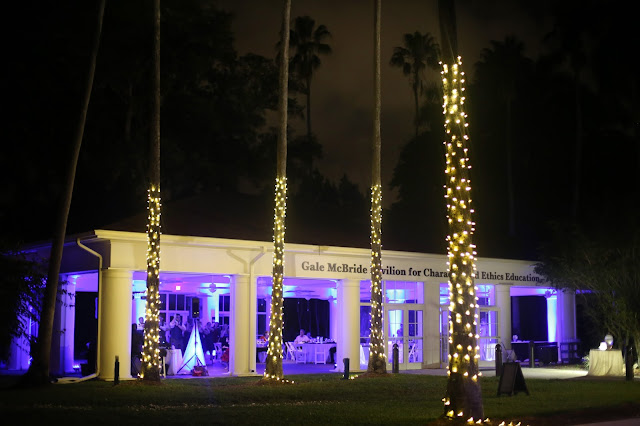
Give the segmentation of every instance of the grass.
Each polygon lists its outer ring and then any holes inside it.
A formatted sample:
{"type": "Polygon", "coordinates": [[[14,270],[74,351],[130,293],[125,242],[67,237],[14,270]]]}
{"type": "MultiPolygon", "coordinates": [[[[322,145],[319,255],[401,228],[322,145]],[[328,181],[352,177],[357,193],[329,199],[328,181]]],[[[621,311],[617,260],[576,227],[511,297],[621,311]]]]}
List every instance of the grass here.
{"type": "MultiPolygon", "coordinates": [[[[354,380],[343,380],[340,374],[288,376],[295,384],[258,386],[259,377],[226,378],[168,379],[157,385],[147,385],[134,381],[120,383],[93,381],[69,384],[57,384],[39,389],[15,389],[10,386],[15,378],[3,377],[0,383],[0,410],[6,418],[20,419],[20,424],[80,424],[89,425],[112,424],[243,424],[388,424],[436,424],[443,411],[442,399],[446,385],[446,377],[402,374],[389,374],[384,377],[359,377],[354,380]]],[[[514,420],[533,425],[586,423],[600,419],[640,416],[640,381],[628,382],[622,380],[526,380],[530,395],[519,393],[513,396],[496,396],[499,378],[487,377],[481,380],[485,413],[493,425],[502,420],[514,420]]]]}

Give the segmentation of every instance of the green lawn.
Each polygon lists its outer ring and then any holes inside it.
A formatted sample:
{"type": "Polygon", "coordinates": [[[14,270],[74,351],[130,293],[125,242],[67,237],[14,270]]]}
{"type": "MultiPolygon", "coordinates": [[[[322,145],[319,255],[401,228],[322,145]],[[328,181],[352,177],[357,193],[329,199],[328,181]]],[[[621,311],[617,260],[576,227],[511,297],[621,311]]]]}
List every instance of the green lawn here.
{"type": "MultiPolygon", "coordinates": [[[[443,411],[442,399],[446,385],[446,377],[400,374],[389,374],[385,377],[345,380],[338,374],[287,376],[295,385],[258,386],[259,377],[231,378],[166,379],[159,385],[145,385],[135,381],[125,382],[115,385],[111,382],[91,381],[69,384],[55,384],[43,389],[14,389],[9,386],[12,378],[2,377],[0,396],[0,409],[5,418],[16,418],[20,424],[152,424],[166,426],[176,424],[368,424],[433,424],[443,411]]],[[[523,420],[528,424],[570,424],[573,420],[585,422],[604,417],[614,419],[624,405],[624,417],[640,412],[640,381],[626,382],[622,380],[526,380],[530,396],[522,393],[512,396],[497,396],[498,378],[486,377],[481,379],[485,414],[495,425],[500,420],[523,420]],[[593,411],[576,418],[588,408],[593,411]]]]}

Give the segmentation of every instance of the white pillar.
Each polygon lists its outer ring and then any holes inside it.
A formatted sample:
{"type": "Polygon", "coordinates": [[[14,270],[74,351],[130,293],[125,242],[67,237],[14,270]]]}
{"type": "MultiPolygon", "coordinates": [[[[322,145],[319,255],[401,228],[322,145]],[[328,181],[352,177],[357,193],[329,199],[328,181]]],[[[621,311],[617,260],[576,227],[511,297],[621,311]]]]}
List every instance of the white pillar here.
{"type": "Polygon", "coordinates": [[[203,326],[208,322],[214,323],[214,319],[211,315],[211,310],[213,306],[213,295],[208,295],[200,298],[201,302],[201,306],[200,309],[201,313],[200,315],[203,326]]]}
{"type": "Polygon", "coordinates": [[[119,379],[131,379],[131,308],[132,294],[132,274],[131,270],[115,269],[104,269],[102,273],[102,286],[100,293],[102,299],[99,325],[100,341],[99,353],[98,378],[109,381],[114,380],[114,369],[116,356],[119,360],[119,379]]]}
{"type": "Polygon", "coordinates": [[[232,281],[230,288],[230,301],[231,305],[230,322],[230,331],[229,342],[230,346],[229,369],[231,375],[242,376],[255,374],[255,342],[256,300],[251,299],[251,281],[247,275],[236,275],[232,281]]]}
{"type": "Polygon", "coordinates": [[[511,317],[511,306],[510,285],[498,284],[495,288],[496,304],[499,309],[498,318],[498,325],[499,341],[504,345],[506,349],[511,349],[512,334],[511,317]]]}
{"type": "MultiPolygon", "coordinates": [[[[28,339],[24,337],[20,337],[12,339],[11,350],[8,362],[8,370],[28,370],[30,363],[30,344],[28,339]]],[[[23,322],[28,329],[31,330],[30,324],[33,322],[21,316],[19,320],[23,322]]]]}
{"type": "Polygon", "coordinates": [[[360,280],[348,280],[346,279],[339,282],[337,290],[338,330],[336,342],[337,342],[337,361],[339,371],[344,371],[344,367],[343,358],[349,358],[350,362],[350,371],[361,371],[360,364],[360,299],[359,295],[360,291],[360,280]]]}
{"type": "Polygon", "coordinates": [[[65,283],[60,286],[64,291],[60,296],[61,302],[57,305],[60,312],[60,321],[59,326],[64,332],[60,334],[59,340],[60,344],[58,347],[60,351],[60,368],[62,373],[69,373],[73,372],[74,356],[75,326],[75,322],[76,286],[75,281],[70,281],[66,276],[65,283]]]}
{"type": "Polygon", "coordinates": [[[440,329],[439,325],[440,305],[439,293],[440,287],[440,282],[424,282],[424,302],[425,308],[423,320],[423,367],[428,368],[440,368],[440,329]]]}
{"type": "Polygon", "coordinates": [[[556,317],[557,335],[557,342],[563,342],[576,340],[577,336],[576,329],[575,293],[572,291],[559,291],[557,293],[557,313],[556,317]]]}

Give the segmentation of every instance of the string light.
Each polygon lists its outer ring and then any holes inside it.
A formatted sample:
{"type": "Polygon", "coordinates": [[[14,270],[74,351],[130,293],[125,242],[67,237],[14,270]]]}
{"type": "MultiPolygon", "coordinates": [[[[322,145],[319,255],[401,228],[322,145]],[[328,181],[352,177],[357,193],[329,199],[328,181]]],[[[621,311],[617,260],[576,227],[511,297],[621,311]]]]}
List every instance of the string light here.
{"type": "Polygon", "coordinates": [[[276,179],[275,192],[274,225],[273,233],[274,251],[272,266],[272,287],[270,329],[267,353],[267,358],[265,370],[263,378],[267,380],[284,382],[289,383],[290,381],[284,379],[282,366],[283,352],[282,346],[283,340],[283,329],[284,325],[283,316],[283,293],[284,259],[285,223],[286,213],[287,181],[286,177],[280,177],[276,179]]]}
{"type": "MultiPolygon", "coordinates": [[[[477,314],[475,312],[477,298],[475,294],[476,258],[475,246],[471,240],[476,227],[472,219],[474,211],[472,207],[471,193],[468,126],[466,113],[464,109],[465,103],[464,73],[461,69],[462,62],[460,56],[454,64],[440,63],[442,67],[444,129],[448,139],[443,142],[445,146],[445,195],[449,233],[446,239],[448,245],[449,291],[449,361],[447,371],[450,378],[455,378],[456,386],[469,387],[477,387],[479,395],[478,368],[479,348],[477,344],[476,323],[477,314]]],[[[447,396],[443,399],[446,416],[451,419],[462,417],[468,419],[467,423],[473,424],[475,419],[464,412],[471,407],[453,397],[456,391],[448,389],[447,396]]]]}
{"type": "Polygon", "coordinates": [[[380,184],[372,185],[371,192],[371,300],[371,315],[369,361],[368,371],[373,372],[386,372],[386,364],[387,360],[385,352],[384,329],[384,317],[382,301],[382,286],[381,235],[382,209],[382,188],[380,184]]]}
{"type": "Polygon", "coordinates": [[[144,337],[140,378],[152,380],[159,379],[161,365],[160,357],[159,302],[160,239],[161,233],[161,227],[160,223],[161,211],[160,186],[151,185],[148,192],[147,245],[147,280],[144,337]]]}

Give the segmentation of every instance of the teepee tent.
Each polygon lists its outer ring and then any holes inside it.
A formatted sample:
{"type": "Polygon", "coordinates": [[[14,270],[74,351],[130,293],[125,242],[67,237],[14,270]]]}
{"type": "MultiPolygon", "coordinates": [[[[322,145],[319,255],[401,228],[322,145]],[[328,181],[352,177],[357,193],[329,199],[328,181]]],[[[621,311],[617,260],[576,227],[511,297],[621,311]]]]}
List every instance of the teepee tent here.
{"type": "Polygon", "coordinates": [[[205,366],[205,358],[201,342],[200,334],[198,328],[198,322],[195,321],[183,358],[183,363],[177,372],[178,374],[191,372],[195,366],[205,366]]]}

